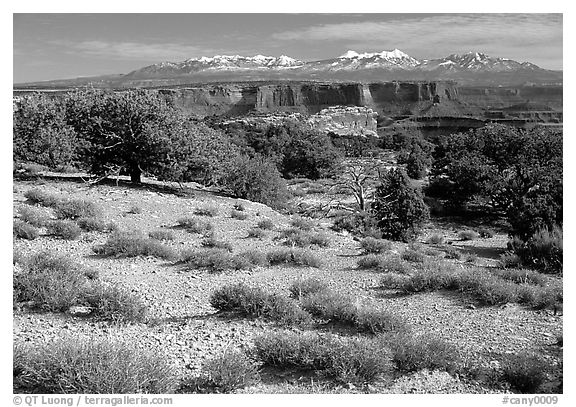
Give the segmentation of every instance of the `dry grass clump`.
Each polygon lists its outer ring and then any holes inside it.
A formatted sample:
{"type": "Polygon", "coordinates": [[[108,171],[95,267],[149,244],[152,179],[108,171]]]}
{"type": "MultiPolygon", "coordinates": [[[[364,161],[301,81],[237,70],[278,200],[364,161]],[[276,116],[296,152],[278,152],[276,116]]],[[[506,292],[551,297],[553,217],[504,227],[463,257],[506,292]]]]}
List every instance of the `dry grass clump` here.
{"type": "Polygon", "coordinates": [[[516,254],[512,252],[507,252],[502,254],[501,253],[498,263],[499,267],[506,269],[516,268],[521,267],[522,263],[521,258],[516,254]]]}
{"type": "Polygon", "coordinates": [[[50,217],[40,210],[36,208],[32,207],[27,207],[25,206],[18,209],[19,215],[20,220],[36,227],[39,228],[45,227],[50,221],[50,217]]]}
{"type": "Polygon", "coordinates": [[[213,231],[213,225],[209,222],[201,220],[197,218],[191,217],[185,217],[178,219],[177,224],[187,230],[189,233],[208,234],[213,231]]]}
{"type": "Polygon", "coordinates": [[[322,290],[305,295],[302,300],[302,308],[311,314],[320,318],[342,323],[353,326],[360,331],[374,333],[405,330],[406,326],[401,319],[385,310],[375,309],[356,305],[350,297],[327,290],[322,290]]]}
{"type": "Polygon", "coordinates": [[[229,393],[237,389],[243,388],[258,382],[259,380],[258,366],[248,357],[244,351],[226,348],[224,352],[208,360],[202,367],[200,376],[194,382],[194,387],[200,392],[229,393]]]}
{"type": "Polygon", "coordinates": [[[356,262],[359,269],[370,269],[378,272],[389,273],[407,274],[412,270],[409,264],[397,257],[393,256],[386,256],[371,254],[362,257],[356,262]]]}
{"type": "Polygon", "coordinates": [[[229,252],[233,252],[233,247],[231,243],[226,241],[220,240],[213,236],[205,239],[201,242],[202,246],[207,248],[220,249],[225,250],[229,252]]]}
{"type": "Polygon", "coordinates": [[[255,250],[251,250],[236,254],[232,254],[227,249],[212,248],[204,250],[190,250],[184,251],[181,255],[181,261],[190,269],[205,269],[211,272],[220,272],[230,270],[244,270],[251,269],[257,266],[267,266],[268,262],[265,254],[255,250]]]}
{"type": "Polygon", "coordinates": [[[101,216],[101,210],[94,202],[83,199],[69,199],[59,201],[54,207],[54,211],[57,218],[62,219],[69,219],[74,220],[80,218],[96,218],[101,216]]]}
{"type": "Polygon", "coordinates": [[[210,304],[219,311],[234,311],[246,316],[256,317],[260,317],[271,320],[287,325],[307,325],[311,324],[312,320],[309,314],[302,310],[295,301],[277,294],[270,294],[258,287],[249,286],[242,283],[224,285],[213,292],[210,298],[210,304]]]}
{"type": "Polygon", "coordinates": [[[175,240],[175,236],[173,232],[169,230],[159,229],[158,230],[150,231],[148,234],[149,238],[161,241],[171,241],[175,240]]]}
{"type": "Polygon", "coordinates": [[[219,212],[219,208],[217,206],[213,205],[206,205],[197,208],[194,210],[194,214],[200,216],[204,216],[213,217],[217,216],[219,212]]]}
{"type": "Polygon", "coordinates": [[[13,235],[19,238],[30,240],[36,239],[39,235],[39,229],[30,224],[16,218],[13,223],[13,235]]]}
{"type": "Polygon", "coordinates": [[[407,249],[401,253],[401,258],[404,260],[415,263],[422,263],[426,260],[424,259],[426,258],[424,254],[418,251],[411,249],[407,249]]]}
{"type": "Polygon", "coordinates": [[[265,230],[258,228],[252,228],[248,230],[248,233],[247,238],[256,238],[261,239],[267,236],[267,234],[265,230]]]}
{"type": "Polygon", "coordinates": [[[390,241],[383,239],[378,239],[371,237],[365,237],[360,242],[360,246],[365,254],[381,254],[391,249],[392,245],[390,241]]]}
{"type": "Polygon", "coordinates": [[[115,232],[103,245],[95,246],[92,250],[97,254],[105,256],[126,257],[149,256],[155,257],[167,260],[175,260],[177,256],[174,250],[170,247],[164,245],[157,240],[144,237],[141,232],[115,232]]]}
{"type": "Polygon", "coordinates": [[[314,277],[310,277],[305,279],[300,279],[293,282],[289,289],[292,298],[300,299],[310,294],[316,293],[327,289],[326,283],[314,277]]]}
{"type": "Polygon", "coordinates": [[[46,228],[47,234],[52,236],[59,237],[66,240],[74,240],[81,236],[82,231],[80,227],[74,222],[69,220],[56,220],[49,223],[46,228]]]}
{"type": "Polygon", "coordinates": [[[35,188],[25,192],[24,195],[30,203],[36,204],[47,207],[53,207],[60,202],[62,198],[56,195],[48,193],[37,188],[35,188]]]}
{"type": "Polygon", "coordinates": [[[254,352],[256,356],[264,365],[285,368],[294,368],[315,371],[344,383],[372,382],[381,376],[390,374],[392,367],[389,351],[382,347],[380,341],[362,338],[355,338],[343,339],[333,335],[319,335],[315,333],[275,332],[262,335],[254,339],[254,352]]]}
{"type": "Polygon", "coordinates": [[[463,255],[461,251],[451,246],[449,246],[444,249],[446,258],[449,259],[461,260],[463,256],[463,255]]]}
{"type": "Polygon", "coordinates": [[[330,240],[328,236],[324,233],[317,233],[309,231],[305,231],[297,228],[290,228],[285,230],[281,233],[280,238],[285,238],[285,245],[298,247],[303,248],[307,248],[315,246],[320,247],[328,247],[330,244],[330,240]]]}
{"type": "Polygon", "coordinates": [[[257,224],[257,228],[259,228],[263,230],[273,230],[275,227],[274,222],[270,219],[261,219],[257,224]]]}
{"type": "Polygon", "coordinates": [[[167,362],[167,357],[155,351],[148,351],[127,343],[107,338],[90,338],[70,337],[50,343],[38,345],[28,345],[16,344],[14,350],[13,381],[14,391],[20,393],[63,394],[108,394],[171,393],[176,390],[178,382],[173,369],[167,362]]]}
{"type": "Polygon", "coordinates": [[[111,222],[106,222],[98,218],[90,217],[86,217],[82,218],[78,218],[76,222],[81,229],[85,231],[92,232],[94,231],[99,232],[108,232],[117,231],[118,227],[115,223],[111,222]]]}
{"type": "Polygon", "coordinates": [[[272,265],[282,265],[307,266],[317,268],[321,267],[321,260],[313,253],[305,249],[293,248],[277,248],[267,253],[268,262],[272,265]]]}
{"type": "Polygon", "coordinates": [[[230,213],[231,218],[237,219],[240,220],[245,220],[248,218],[248,214],[243,211],[236,210],[232,210],[230,213]]]}
{"type": "Polygon", "coordinates": [[[292,220],[290,224],[294,227],[300,229],[304,231],[311,231],[314,227],[315,226],[313,222],[303,218],[299,217],[297,217],[292,220]]]}

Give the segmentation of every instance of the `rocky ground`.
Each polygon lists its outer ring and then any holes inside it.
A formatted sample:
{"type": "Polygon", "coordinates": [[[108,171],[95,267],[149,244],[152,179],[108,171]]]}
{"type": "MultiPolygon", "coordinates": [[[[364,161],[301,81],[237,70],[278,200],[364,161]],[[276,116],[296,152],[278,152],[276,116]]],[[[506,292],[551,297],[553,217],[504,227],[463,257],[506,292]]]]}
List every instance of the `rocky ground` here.
{"type": "MultiPolygon", "coordinates": [[[[257,268],[248,272],[235,271],[214,274],[203,271],[186,271],[181,267],[156,258],[102,258],[94,255],[92,248],[106,241],[108,234],[96,232],[85,233],[77,240],[67,241],[45,236],[31,241],[14,239],[14,250],[26,255],[43,250],[69,255],[79,262],[99,270],[101,279],[123,286],[140,296],[149,307],[150,320],[147,324],[112,325],[66,314],[39,313],[16,307],[14,311],[14,341],[42,344],[68,335],[91,336],[116,335],[143,348],[153,348],[166,354],[182,378],[194,376],[206,360],[229,347],[248,348],[254,336],[279,328],[273,323],[252,319],[222,317],[210,306],[208,298],[213,290],[227,283],[242,281],[287,295],[289,285],[301,276],[316,276],[326,281],[333,290],[353,295],[361,302],[388,309],[402,317],[419,333],[436,335],[458,347],[468,360],[487,367],[496,363],[497,355],[527,350],[540,353],[544,357],[558,362],[557,336],[562,334],[562,316],[547,310],[536,311],[519,306],[483,307],[457,293],[437,292],[402,297],[379,288],[379,274],[356,269],[356,261],[360,252],[358,242],[349,234],[332,232],[326,219],[317,221],[319,230],[325,230],[332,240],[329,248],[314,249],[324,262],[320,269],[284,267],[257,268]]],[[[232,243],[236,251],[253,248],[265,251],[280,244],[277,230],[261,240],[247,238],[247,231],[263,218],[271,219],[279,230],[289,225],[290,218],[261,204],[219,196],[211,192],[197,189],[187,196],[179,196],[158,188],[134,188],[124,185],[104,185],[89,187],[84,183],[56,180],[14,181],[14,216],[20,206],[27,205],[23,193],[36,186],[48,192],[95,201],[104,210],[104,219],[117,223],[122,230],[140,230],[146,233],[161,228],[170,228],[177,238],[167,244],[177,249],[200,247],[201,237],[175,227],[177,219],[192,214],[195,208],[210,204],[219,207],[218,215],[209,219],[214,225],[217,237],[232,243]],[[229,212],[241,201],[249,217],[245,220],[232,219],[229,212]],[[134,205],[142,209],[140,213],[127,213],[134,205]]],[[[284,372],[265,374],[261,384],[241,390],[250,393],[322,392],[441,393],[482,393],[508,390],[491,388],[441,372],[421,371],[361,388],[351,385],[335,386],[317,379],[284,372]]],[[[440,233],[455,246],[466,246],[478,256],[478,265],[494,265],[499,252],[505,248],[506,236],[501,232],[490,238],[464,242],[459,240],[454,225],[429,224],[421,240],[433,233],[440,233]]],[[[396,242],[393,250],[402,251],[405,245],[396,242]]]]}

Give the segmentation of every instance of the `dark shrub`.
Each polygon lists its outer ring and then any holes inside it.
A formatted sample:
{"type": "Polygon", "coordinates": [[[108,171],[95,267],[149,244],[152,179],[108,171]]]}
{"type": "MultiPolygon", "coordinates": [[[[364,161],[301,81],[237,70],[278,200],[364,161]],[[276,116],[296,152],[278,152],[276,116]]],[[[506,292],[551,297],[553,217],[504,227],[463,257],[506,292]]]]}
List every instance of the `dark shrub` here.
{"type": "Polygon", "coordinates": [[[14,391],[25,393],[33,393],[56,394],[60,393],[71,394],[85,393],[92,394],[108,394],[171,393],[176,390],[177,382],[173,367],[168,365],[166,356],[154,350],[146,351],[136,346],[101,338],[84,339],[75,337],[71,337],[47,344],[37,345],[17,345],[14,351],[14,391]]]}
{"type": "Polygon", "coordinates": [[[292,248],[281,248],[279,249],[275,249],[267,253],[268,262],[272,265],[277,265],[284,264],[298,266],[306,266],[318,268],[321,266],[321,261],[315,254],[304,249],[292,248]]]}
{"type": "Polygon", "coordinates": [[[78,225],[75,222],[67,220],[56,220],[50,222],[47,226],[47,234],[53,236],[59,237],[66,240],[75,240],[81,235],[82,231],[78,225]]]}
{"type": "Polygon", "coordinates": [[[18,219],[15,219],[13,225],[13,233],[16,237],[25,239],[32,240],[36,239],[39,235],[39,230],[35,227],[29,224],[18,219]]]}
{"type": "Polygon", "coordinates": [[[548,273],[558,273],[562,272],[563,260],[563,234],[562,229],[557,226],[550,230],[545,229],[537,231],[532,237],[515,250],[522,262],[527,266],[536,268],[548,273]]]}
{"type": "Polygon", "coordinates": [[[248,218],[248,214],[244,213],[246,212],[236,210],[232,210],[230,214],[231,217],[235,219],[241,220],[245,220],[248,218]]]}
{"type": "MultiPolygon", "coordinates": [[[[333,229],[338,232],[347,231],[351,233],[360,235],[365,234],[366,231],[374,229],[377,223],[376,219],[369,212],[361,211],[362,212],[346,213],[337,213],[334,217],[333,229]]],[[[379,236],[372,236],[378,238],[382,238],[381,231],[379,236]]]]}
{"type": "Polygon", "coordinates": [[[390,250],[392,246],[390,241],[385,240],[381,239],[377,239],[370,237],[366,237],[360,241],[360,246],[362,250],[366,253],[379,254],[390,250]]]}
{"type": "Polygon", "coordinates": [[[415,371],[424,369],[435,370],[444,370],[450,373],[457,371],[461,362],[461,358],[456,347],[440,339],[427,335],[411,336],[404,334],[392,334],[385,340],[392,352],[392,359],[398,370],[405,372],[415,371]]]}
{"type": "Polygon", "coordinates": [[[285,206],[289,198],[289,193],[285,182],[278,171],[274,162],[267,158],[260,156],[252,158],[245,156],[239,156],[228,166],[228,171],[223,180],[223,185],[230,190],[234,196],[252,201],[259,202],[270,206],[274,208],[281,208],[285,206]]]}
{"type": "Polygon", "coordinates": [[[327,289],[327,285],[322,281],[314,277],[310,277],[305,279],[300,279],[296,281],[290,286],[289,290],[292,298],[300,299],[308,295],[327,289]]]}
{"type": "Polygon", "coordinates": [[[227,250],[225,251],[231,252],[233,251],[233,247],[231,243],[224,241],[218,239],[214,237],[210,237],[205,239],[200,243],[204,247],[218,249],[227,250]]]}
{"type": "Polygon", "coordinates": [[[202,388],[209,388],[220,393],[229,393],[235,390],[257,383],[259,379],[258,368],[246,355],[243,351],[226,349],[223,353],[210,359],[202,366],[201,375],[196,385],[202,388]]]}
{"type": "Polygon", "coordinates": [[[275,227],[274,223],[272,220],[268,219],[263,219],[258,222],[257,227],[264,230],[273,230],[275,227]]]}
{"type": "Polygon", "coordinates": [[[509,383],[516,390],[522,393],[535,393],[546,378],[546,373],[548,369],[547,363],[535,355],[524,354],[506,355],[505,359],[502,361],[503,379],[509,383]]]}
{"type": "Polygon", "coordinates": [[[164,245],[157,240],[146,238],[139,232],[115,232],[104,244],[93,248],[95,253],[105,256],[127,257],[148,256],[156,257],[168,260],[174,260],[176,257],[175,251],[170,247],[164,245]]]}
{"type": "Polygon", "coordinates": [[[196,218],[190,217],[184,217],[177,220],[178,225],[184,228],[191,233],[206,234],[210,233],[213,229],[213,225],[209,222],[201,220],[196,218]]]}
{"type": "Polygon", "coordinates": [[[219,208],[217,206],[211,205],[207,205],[205,206],[196,208],[194,212],[195,215],[213,217],[217,216],[219,212],[219,208]]]}
{"type": "Polygon", "coordinates": [[[46,192],[36,188],[35,189],[29,190],[24,193],[24,196],[32,203],[36,204],[40,204],[41,206],[52,207],[56,206],[62,199],[56,195],[50,194],[46,192]]]}
{"type": "Polygon", "coordinates": [[[49,216],[48,216],[42,211],[32,207],[21,207],[18,211],[20,216],[19,217],[20,220],[29,224],[36,227],[40,228],[46,226],[50,220],[49,216]]]}
{"type": "Polygon", "coordinates": [[[166,230],[161,229],[157,230],[148,232],[148,236],[152,239],[153,239],[161,241],[170,241],[175,240],[175,236],[173,232],[169,230],[166,230]]]}
{"type": "Polygon", "coordinates": [[[56,217],[60,219],[75,219],[85,217],[98,217],[102,211],[91,201],[80,199],[71,199],[69,200],[62,200],[55,205],[54,209],[56,217]]]}
{"type": "Polygon", "coordinates": [[[420,191],[413,188],[405,172],[401,169],[392,169],[382,174],[384,175],[380,178],[381,182],[376,191],[372,209],[378,220],[378,227],[382,231],[383,237],[395,240],[402,240],[406,241],[411,240],[417,235],[422,224],[429,219],[429,212],[428,208],[424,202],[420,191]]]}

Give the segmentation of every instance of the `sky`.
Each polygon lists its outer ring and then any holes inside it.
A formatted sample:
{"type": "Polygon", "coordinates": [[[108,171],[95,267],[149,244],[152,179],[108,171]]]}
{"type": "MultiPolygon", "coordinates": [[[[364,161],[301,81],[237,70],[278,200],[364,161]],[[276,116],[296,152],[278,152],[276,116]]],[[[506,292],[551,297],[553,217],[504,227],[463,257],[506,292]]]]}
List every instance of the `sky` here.
{"type": "Polygon", "coordinates": [[[139,68],[164,61],[176,62],[203,56],[224,55],[237,55],[252,56],[258,54],[274,56],[287,55],[304,61],[334,58],[350,50],[370,52],[399,49],[418,59],[442,58],[451,54],[472,51],[483,52],[490,56],[510,58],[522,62],[527,61],[547,69],[563,69],[563,14],[374,14],[92,14],[21,14],[13,14],[13,83],[127,73],[139,68]]]}

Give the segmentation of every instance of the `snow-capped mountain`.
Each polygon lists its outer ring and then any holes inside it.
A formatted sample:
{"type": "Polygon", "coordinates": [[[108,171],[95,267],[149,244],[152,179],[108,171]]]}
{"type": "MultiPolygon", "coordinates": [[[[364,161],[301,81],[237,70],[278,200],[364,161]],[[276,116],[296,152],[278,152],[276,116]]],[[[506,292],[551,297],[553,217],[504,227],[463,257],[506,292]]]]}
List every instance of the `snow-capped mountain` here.
{"type": "Polygon", "coordinates": [[[336,58],[305,62],[285,55],[279,57],[259,55],[252,56],[228,55],[218,55],[210,57],[191,58],[181,62],[163,62],[145,67],[124,75],[110,76],[109,81],[102,77],[97,81],[92,78],[85,78],[65,81],[54,81],[54,86],[76,86],[87,83],[97,86],[126,87],[155,86],[165,86],[207,82],[226,81],[307,80],[336,81],[453,80],[463,84],[475,84],[508,85],[528,82],[539,83],[562,83],[562,71],[554,71],[546,70],[528,62],[519,62],[505,58],[495,58],[479,52],[469,52],[465,54],[452,54],[444,58],[419,60],[397,49],[389,51],[359,53],[350,49],[336,58]]]}

